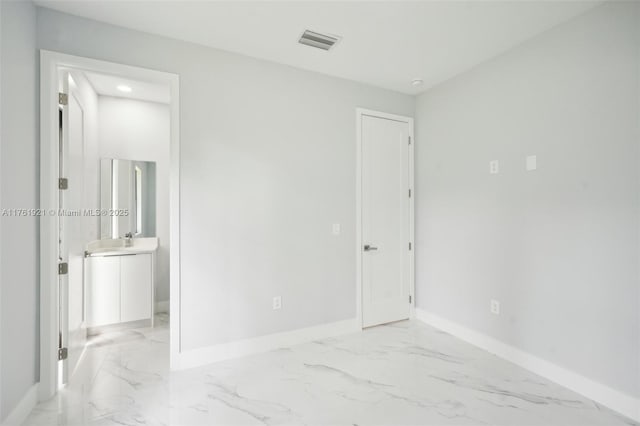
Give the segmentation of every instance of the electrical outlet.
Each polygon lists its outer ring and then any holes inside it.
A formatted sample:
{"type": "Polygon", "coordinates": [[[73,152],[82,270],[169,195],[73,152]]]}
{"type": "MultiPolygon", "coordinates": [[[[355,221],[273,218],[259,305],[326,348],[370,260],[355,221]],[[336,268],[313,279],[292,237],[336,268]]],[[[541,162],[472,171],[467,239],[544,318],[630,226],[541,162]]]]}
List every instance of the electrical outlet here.
{"type": "Polygon", "coordinates": [[[275,296],[274,298],[273,296],[272,307],[273,305],[273,310],[277,310],[281,309],[282,305],[282,300],[281,296],[275,296]]]}
{"type": "Polygon", "coordinates": [[[492,174],[498,174],[499,172],[499,161],[497,160],[491,160],[489,164],[489,173],[492,174]]]}
{"type": "Polygon", "coordinates": [[[338,223],[334,223],[332,226],[332,234],[336,236],[341,234],[341,225],[338,223]]]}
{"type": "Polygon", "coordinates": [[[492,314],[499,315],[500,313],[500,303],[498,300],[492,299],[490,302],[490,311],[492,314]]]}

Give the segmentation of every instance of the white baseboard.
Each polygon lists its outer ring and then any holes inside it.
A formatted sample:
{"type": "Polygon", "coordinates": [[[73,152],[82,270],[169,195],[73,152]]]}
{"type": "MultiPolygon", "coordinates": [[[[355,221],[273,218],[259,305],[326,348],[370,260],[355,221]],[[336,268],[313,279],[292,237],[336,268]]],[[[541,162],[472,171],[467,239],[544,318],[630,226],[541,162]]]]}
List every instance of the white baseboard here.
{"type": "Polygon", "coordinates": [[[29,389],[11,412],[2,423],[2,426],[19,426],[25,421],[38,402],[38,389],[39,383],[36,383],[29,389]]]}
{"type": "Polygon", "coordinates": [[[416,308],[416,318],[429,325],[446,332],[462,340],[496,355],[563,386],[626,416],[636,421],[640,421],[640,400],[557,365],[516,348],[479,332],[473,330],[424,310],[416,308]]]}
{"type": "Polygon", "coordinates": [[[164,301],[156,301],[155,304],[155,313],[169,313],[170,311],[170,302],[171,301],[168,300],[164,301]]]}
{"type": "Polygon", "coordinates": [[[185,351],[178,354],[176,361],[172,360],[172,369],[178,370],[192,368],[224,360],[265,352],[283,347],[309,342],[315,340],[361,331],[356,319],[352,319],[300,329],[226,343],[204,348],[185,351]]]}

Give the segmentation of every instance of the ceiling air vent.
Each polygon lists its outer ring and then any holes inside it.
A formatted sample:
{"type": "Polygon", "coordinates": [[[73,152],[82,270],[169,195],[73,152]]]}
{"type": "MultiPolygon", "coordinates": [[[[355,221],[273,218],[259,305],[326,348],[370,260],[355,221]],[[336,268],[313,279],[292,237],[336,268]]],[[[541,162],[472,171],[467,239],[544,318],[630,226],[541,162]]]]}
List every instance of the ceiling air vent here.
{"type": "Polygon", "coordinates": [[[331,35],[323,34],[308,30],[305,30],[299,40],[299,43],[310,46],[318,48],[324,50],[330,50],[340,39],[339,37],[331,35]]]}

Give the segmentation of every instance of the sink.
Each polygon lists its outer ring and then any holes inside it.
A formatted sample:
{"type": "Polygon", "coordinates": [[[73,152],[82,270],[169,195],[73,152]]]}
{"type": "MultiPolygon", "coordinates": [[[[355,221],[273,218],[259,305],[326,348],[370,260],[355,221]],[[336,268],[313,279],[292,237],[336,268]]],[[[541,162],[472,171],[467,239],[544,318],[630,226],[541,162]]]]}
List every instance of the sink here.
{"type": "Polygon", "coordinates": [[[105,239],[93,241],[88,244],[85,252],[85,256],[107,256],[131,254],[144,253],[150,253],[156,251],[159,245],[158,238],[156,237],[148,237],[144,238],[131,238],[129,243],[125,238],[115,239],[105,239]]]}

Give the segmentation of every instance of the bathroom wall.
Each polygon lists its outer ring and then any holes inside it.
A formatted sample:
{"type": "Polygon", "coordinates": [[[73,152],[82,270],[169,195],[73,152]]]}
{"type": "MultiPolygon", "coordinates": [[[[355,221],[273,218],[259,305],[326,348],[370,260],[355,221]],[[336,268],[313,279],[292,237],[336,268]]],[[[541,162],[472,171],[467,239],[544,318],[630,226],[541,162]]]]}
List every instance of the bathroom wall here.
{"type": "Polygon", "coordinates": [[[445,83],[427,91],[417,99],[416,190],[416,294],[418,307],[511,345],[629,395],[640,397],[640,283],[639,279],[640,237],[640,128],[640,3],[609,2],[445,83]],[[537,171],[525,171],[525,157],[537,155],[537,171]],[[489,313],[490,299],[501,301],[500,316],[489,313]],[[500,174],[489,175],[490,160],[499,160],[500,174]]]}
{"type": "MultiPolygon", "coordinates": [[[[156,212],[156,235],[159,239],[160,245],[157,255],[156,282],[156,302],[165,302],[169,300],[169,255],[170,251],[169,230],[169,155],[170,121],[169,107],[165,104],[99,95],[98,100],[99,140],[99,158],[110,158],[156,162],[156,202],[154,208],[156,212]]],[[[160,303],[166,310],[167,303],[160,303]]]]}

